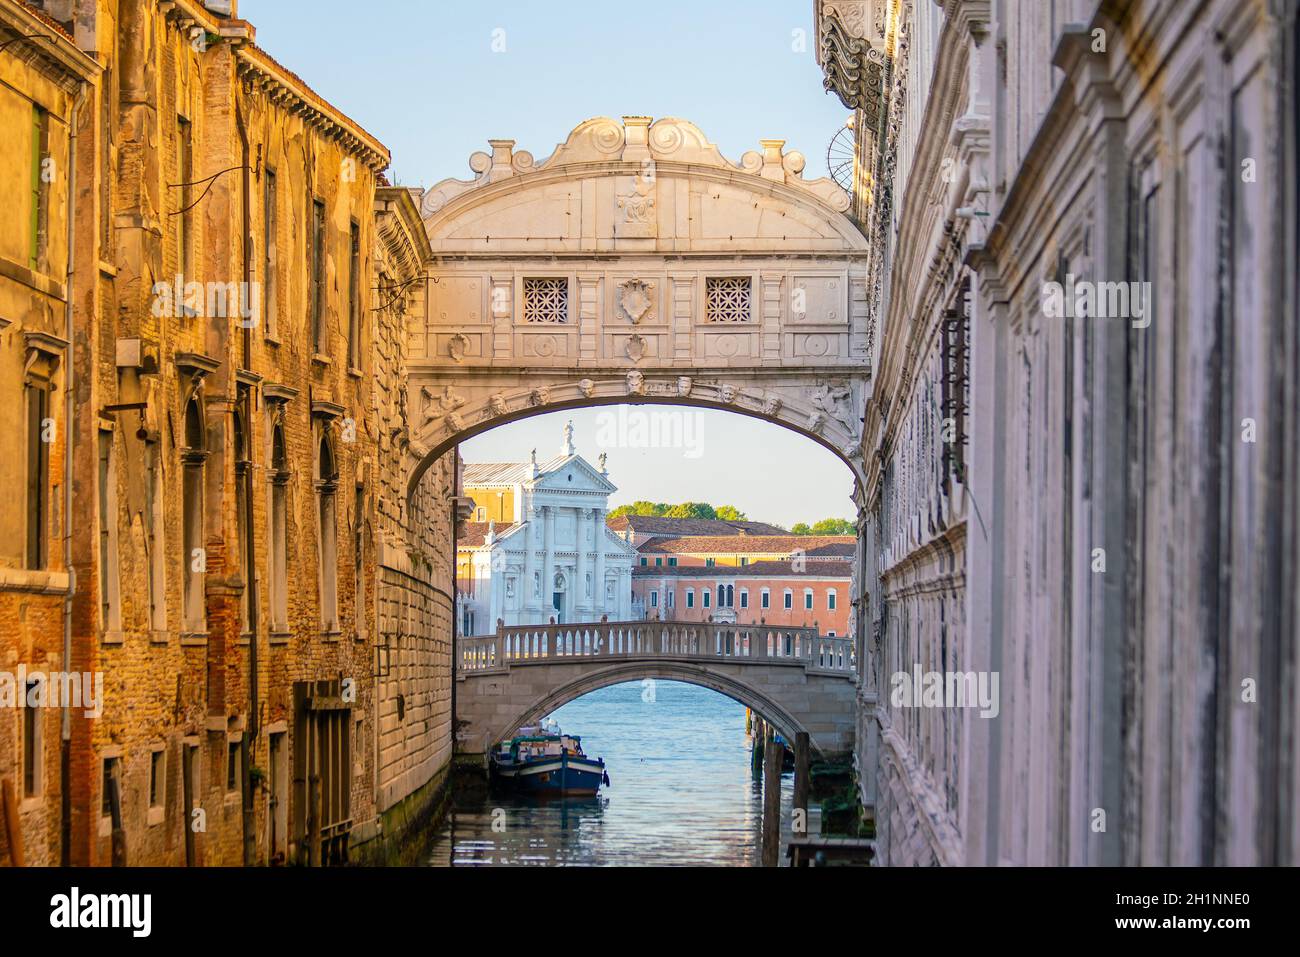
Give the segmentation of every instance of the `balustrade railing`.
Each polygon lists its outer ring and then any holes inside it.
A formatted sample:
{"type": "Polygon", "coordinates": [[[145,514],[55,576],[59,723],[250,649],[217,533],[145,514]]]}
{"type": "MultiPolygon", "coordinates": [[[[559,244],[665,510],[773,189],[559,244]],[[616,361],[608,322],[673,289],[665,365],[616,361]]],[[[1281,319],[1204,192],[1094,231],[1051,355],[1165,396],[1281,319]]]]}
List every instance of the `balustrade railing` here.
{"type": "Polygon", "coordinates": [[[669,621],[637,621],[539,625],[501,626],[494,635],[459,638],[459,672],[472,672],[565,659],[656,657],[729,660],[753,663],[779,661],[804,664],[808,669],[851,675],[856,669],[854,643],[852,639],[819,635],[815,628],[669,621]]]}

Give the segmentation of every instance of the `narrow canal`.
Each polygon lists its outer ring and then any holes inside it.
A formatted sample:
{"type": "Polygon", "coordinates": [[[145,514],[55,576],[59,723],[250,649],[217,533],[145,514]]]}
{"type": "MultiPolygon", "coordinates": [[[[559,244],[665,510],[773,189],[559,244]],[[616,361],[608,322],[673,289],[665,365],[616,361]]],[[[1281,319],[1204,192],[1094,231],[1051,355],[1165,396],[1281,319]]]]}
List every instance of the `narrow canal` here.
{"type": "MultiPolygon", "coordinates": [[[[678,681],[628,682],[593,692],[562,707],[552,715],[566,733],[580,734],[586,754],[604,758],[612,784],[595,798],[535,799],[488,792],[485,786],[459,786],[452,806],[435,839],[427,862],[433,866],[538,865],[693,865],[758,866],[760,856],[762,782],[751,773],[751,741],[747,735],[745,707],[720,694],[678,681]]],[[[793,778],[787,772],[782,779],[783,823],[788,827],[793,778]]]]}

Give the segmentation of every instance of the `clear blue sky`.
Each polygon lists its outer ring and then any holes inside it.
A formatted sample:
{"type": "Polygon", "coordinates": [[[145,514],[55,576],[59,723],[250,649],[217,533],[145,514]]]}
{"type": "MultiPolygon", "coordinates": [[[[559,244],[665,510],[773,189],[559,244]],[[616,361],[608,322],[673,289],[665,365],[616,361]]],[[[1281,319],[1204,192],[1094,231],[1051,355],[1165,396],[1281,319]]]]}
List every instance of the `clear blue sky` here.
{"type": "MultiPolygon", "coordinates": [[[[690,119],[734,162],[765,138],[783,138],[807,157],[806,178],[824,176],[826,147],[849,113],[821,87],[809,0],[656,0],[653,4],[607,0],[502,0],[458,2],[447,0],[239,0],[240,16],[254,23],[258,44],[384,143],[394,155],[390,177],[403,184],[429,186],[449,176],[469,179],[468,156],[494,138],[511,138],[541,161],[583,119],[601,115],[673,116],[690,119]]],[[[851,473],[831,452],[787,430],[732,413],[690,411],[692,426],[673,447],[638,448],[639,436],[627,422],[604,450],[595,443],[603,408],[532,418],[477,437],[461,449],[468,461],[524,461],[535,445],[542,460],[558,452],[564,420],[574,418],[578,451],[594,462],[600,451],[608,451],[611,478],[620,489],[612,505],[640,499],[734,504],[752,518],[782,524],[853,515],[851,473]]]]}
{"type": "Polygon", "coordinates": [[[789,527],[795,522],[854,517],[852,472],[834,453],[791,430],[733,412],[662,405],[624,405],[554,412],[525,419],[488,431],[462,444],[462,456],[469,462],[527,461],[534,447],[540,463],[560,454],[565,422],[573,420],[575,450],[595,466],[602,451],[608,454],[609,479],[619,490],[610,500],[611,507],[639,500],[671,502],[694,501],[735,505],[750,518],[789,527]]]}
{"type": "Polygon", "coordinates": [[[240,16],[254,24],[259,44],[384,143],[393,153],[393,173],[405,185],[430,185],[446,177],[469,178],[468,156],[492,138],[513,138],[540,161],[583,119],[601,115],[675,116],[692,120],[733,161],[768,137],[781,138],[808,158],[806,178],[824,176],[826,147],[850,114],[835,97],[823,91],[812,32],[813,4],[807,0],[658,0],[638,3],[609,0],[388,0],[239,0],[240,16]],[[505,52],[493,53],[493,34],[504,30],[505,52]],[[804,52],[794,52],[796,29],[805,32],[804,52]]]}

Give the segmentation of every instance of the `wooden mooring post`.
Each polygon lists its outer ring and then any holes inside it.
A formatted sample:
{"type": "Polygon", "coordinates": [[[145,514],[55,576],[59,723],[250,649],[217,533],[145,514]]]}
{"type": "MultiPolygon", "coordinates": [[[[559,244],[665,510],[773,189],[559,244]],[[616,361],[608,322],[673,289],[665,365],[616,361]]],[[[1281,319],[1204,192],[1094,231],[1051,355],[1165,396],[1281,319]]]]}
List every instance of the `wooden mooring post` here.
{"type": "Polygon", "coordinates": [[[780,845],[780,779],[785,747],[770,738],[766,742],[764,752],[762,839],[762,866],[767,867],[775,867],[779,865],[780,845]]]}
{"type": "Polygon", "coordinates": [[[792,811],[792,830],[796,836],[807,835],[808,807],[808,797],[810,788],[809,771],[809,759],[810,737],[808,732],[799,731],[795,736],[794,762],[795,760],[792,811]]]}

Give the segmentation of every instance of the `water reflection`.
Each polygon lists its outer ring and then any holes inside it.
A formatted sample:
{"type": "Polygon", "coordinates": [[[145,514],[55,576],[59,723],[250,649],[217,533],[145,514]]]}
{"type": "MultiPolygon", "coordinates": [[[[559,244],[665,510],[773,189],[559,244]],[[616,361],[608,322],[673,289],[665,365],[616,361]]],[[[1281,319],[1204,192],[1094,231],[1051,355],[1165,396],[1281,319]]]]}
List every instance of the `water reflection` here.
{"type": "MultiPolygon", "coordinates": [[[[586,754],[604,758],[612,784],[597,797],[535,798],[491,792],[482,787],[460,791],[435,841],[428,863],[444,866],[529,865],[757,865],[761,819],[761,783],[752,776],[744,707],[713,691],[678,682],[659,681],[651,685],[633,681],[594,692],[559,709],[554,716],[566,732],[581,735],[586,754]]],[[[788,774],[782,780],[783,804],[787,821],[792,783],[788,774]]]]}

